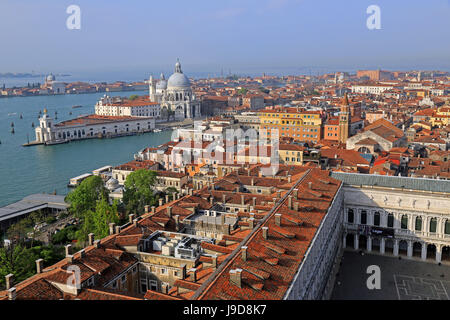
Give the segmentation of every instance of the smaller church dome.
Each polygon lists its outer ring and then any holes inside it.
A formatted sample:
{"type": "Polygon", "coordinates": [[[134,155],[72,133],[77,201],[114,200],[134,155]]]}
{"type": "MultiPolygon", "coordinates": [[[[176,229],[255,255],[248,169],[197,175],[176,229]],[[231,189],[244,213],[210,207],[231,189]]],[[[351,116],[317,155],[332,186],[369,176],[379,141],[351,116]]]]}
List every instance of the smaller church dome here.
{"type": "Polygon", "coordinates": [[[118,180],[117,180],[113,178],[109,179],[106,183],[106,188],[111,191],[115,190],[119,185],[118,180]]]}
{"type": "Polygon", "coordinates": [[[46,78],[47,83],[48,82],[52,82],[55,81],[55,76],[53,74],[49,74],[46,78]]]}

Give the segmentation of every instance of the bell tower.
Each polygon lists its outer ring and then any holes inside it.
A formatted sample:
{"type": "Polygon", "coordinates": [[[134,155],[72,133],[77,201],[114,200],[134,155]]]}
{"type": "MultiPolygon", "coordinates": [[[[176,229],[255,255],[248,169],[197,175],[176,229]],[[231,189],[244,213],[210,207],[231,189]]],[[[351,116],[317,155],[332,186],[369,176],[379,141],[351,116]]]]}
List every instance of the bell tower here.
{"type": "Polygon", "coordinates": [[[349,125],[350,121],[349,102],[348,97],[346,92],[341,106],[341,111],[339,115],[339,142],[343,143],[347,143],[346,142],[349,136],[349,125]]]}

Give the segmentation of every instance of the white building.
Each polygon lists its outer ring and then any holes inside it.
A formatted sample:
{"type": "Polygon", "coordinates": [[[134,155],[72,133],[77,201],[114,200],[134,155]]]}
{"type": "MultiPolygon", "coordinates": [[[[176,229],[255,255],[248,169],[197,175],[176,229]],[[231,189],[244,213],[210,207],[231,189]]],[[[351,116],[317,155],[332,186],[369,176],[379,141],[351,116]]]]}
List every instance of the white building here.
{"type": "Polygon", "coordinates": [[[39,120],[39,126],[35,130],[37,143],[50,144],[55,144],[68,142],[72,140],[78,140],[90,138],[112,137],[130,135],[140,132],[148,132],[155,128],[155,119],[152,117],[122,117],[91,115],[81,117],[54,124],[52,118],[47,115],[47,110],[44,110],[44,115],[39,120]]]}
{"type": "Polygon", "coordinates": [[[110,97],[106,95],[96,103],[95,108],[95,114],[105,116],[120,116],[143,117],[152,117],[159,118],[161,114],[160,104],[156,102],[152,102],[144,97],[139,97],[133,100],[125,98],[119,97],[110,97]]]}
{"type": "Polygon", "coordinates": [[[388,85],[353,85],[352,88],[352,93],[372,94],[377,95],[378,95],[384,92],[384,91],[391,90],[395,87],[394,86],[388,85]]]}
{"type": "Polygon", "coordinates": [[[159,81],[154,80],[152,75],[149,80],[149,93],[150,101],[159,103],[161,106],[161,118],[166,119],[173,118],[176,120],[182,120],[188,118],[195,118],[201,116],[200,106],[200,102],[192,91],[190,81],[182,71],[180,62],[178,60],[175,66],[175,71],[167,81],[162,73],[159,81]]]}

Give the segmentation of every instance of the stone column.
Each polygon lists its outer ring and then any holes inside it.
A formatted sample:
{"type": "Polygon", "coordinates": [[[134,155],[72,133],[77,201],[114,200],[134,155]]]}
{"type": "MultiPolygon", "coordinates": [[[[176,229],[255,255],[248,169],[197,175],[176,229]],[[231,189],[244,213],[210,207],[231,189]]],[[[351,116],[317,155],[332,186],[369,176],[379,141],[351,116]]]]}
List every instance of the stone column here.
{"type": "Polygon", "coordinates": [[[359,249],[359,236],[360,235],[356,234],[354,236],[354,249],[357,250],[359,249]]]}
{"type": "Polygon", "coordinates": [[[385,239],[383,236],[380,241],[380,252],[381,254],[385,254],[385,239]]]}
{"type": "Polygon", "coordinates": [[[346,246],[346,239],[347,233],[344,232],[343,235],[343,247],[345,250],[346,246]]]}
{"type": "Polygon", "coordinates": [[[399,250],[399,240],[397,239],[394,240],[394,245],[393,252],[394,256],[398,256],[399,250]]]}
{"type": "Polygon", "coordinates": [[[438,244],[436,244],[436,262],[439,263],[441,262],[442,254],[442,245],[438,244]]]}
{"type": "Polygon", "coordinates": [[[372,238],[373,237],[369,236],[367,238],[367,251],[370,252],[372,251],[372,238]]]}
{"type": "Polygon", "coordinates": [[[426,260],[427,252],[427,245],[426,243],[422,243],[422,247],[421,258],[422,260],[426,260]]]}
{"type": "Polygon", "coordinates": [[[413,243],[412,241],[408,241],[407,254],[408,257],[412,257],[413,251],[413,243]]]}

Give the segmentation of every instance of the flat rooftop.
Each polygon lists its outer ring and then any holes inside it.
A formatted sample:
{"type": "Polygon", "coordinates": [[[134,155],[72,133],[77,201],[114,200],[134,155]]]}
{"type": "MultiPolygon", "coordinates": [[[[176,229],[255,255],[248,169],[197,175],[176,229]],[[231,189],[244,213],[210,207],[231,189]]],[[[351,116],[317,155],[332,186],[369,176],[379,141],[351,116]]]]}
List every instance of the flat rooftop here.
{"type": "Polygon", "coordinates": [[[37,194],[33,194],[19,201],[6,206],[0,208],[0,221],[6,220],[35,211],[41,209],[48,208],[52,208],[61,210],[69,208],[69,204],[64,201],[65,196],[61,195],[37,194]]]}

